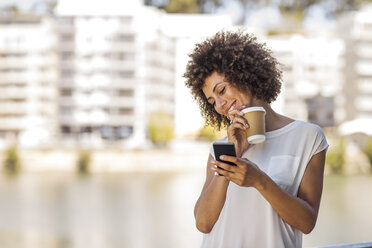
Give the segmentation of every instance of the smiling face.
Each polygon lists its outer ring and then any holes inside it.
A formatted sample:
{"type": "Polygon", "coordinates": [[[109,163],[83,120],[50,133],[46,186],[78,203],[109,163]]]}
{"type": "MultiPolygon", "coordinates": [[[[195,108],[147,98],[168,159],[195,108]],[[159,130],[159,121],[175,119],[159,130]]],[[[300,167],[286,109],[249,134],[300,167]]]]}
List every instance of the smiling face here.
{"type": "Polygon", "coordinates": [[[248,92],[244,92],[236,88],[225,80],[224,76],[221,75],[215,72],[205,79],[205,81],[202,90],[207,99],[208,102],[213,105],[216,111],[221,115],[228,116],[228,112],[234,109],[240,109],[242,105],[249,106],[257,106],[257,100],[248,92]]]}

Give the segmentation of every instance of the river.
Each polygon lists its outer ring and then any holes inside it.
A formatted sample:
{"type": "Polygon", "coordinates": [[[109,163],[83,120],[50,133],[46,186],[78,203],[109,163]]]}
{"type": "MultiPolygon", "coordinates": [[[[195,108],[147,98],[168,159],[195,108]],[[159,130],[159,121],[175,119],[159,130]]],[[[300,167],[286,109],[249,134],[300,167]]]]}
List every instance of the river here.
{"type": "MultiPolygon", "coordinates": [[[[202,186],[204,175],[202,171],[163,173],[103,173],[86,176],[79,176],[73,173],[57,173],[52,172],[38,173],[22,173],[16,177],[0,176],[0,247],[15,248],[117,248],[187,248],[200,246],[201,235],[194,226],[193,207],[202,186]]],[[[311,234],[304,236],[304,247],[310,247],[353,242],[372,241],[372,176],[326,176],[320,211],[317,226],[311,234]]]]}

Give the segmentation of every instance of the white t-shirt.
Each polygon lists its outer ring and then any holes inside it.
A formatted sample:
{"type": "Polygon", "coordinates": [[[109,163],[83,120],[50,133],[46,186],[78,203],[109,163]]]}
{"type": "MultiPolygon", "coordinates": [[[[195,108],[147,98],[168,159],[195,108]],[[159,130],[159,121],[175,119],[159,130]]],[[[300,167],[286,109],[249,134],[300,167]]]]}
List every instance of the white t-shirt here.
{"type": "MultiPolygon", "coordinates": [[[[230,182],[227,192],[225,203],[218,219],[210,233],[203,236],[202,248],[244,248],[251,247],[255,248],[276,247],[274,248],[287,247],[302,247],[302,232],[286,223],[274,210],[271,206],[255,188],[251,187],[242,187],[230,182]]],[[[313,155],[327,148],[328,144],[321,128],[316,125],[300,121],[295,121],[279,129],[270,132],[266,132],[266,141],[262,143],[249,146],[248,150],[241,156],[253,162],[263,171],[267,174],[283,189],[291,195],[296,195],[306,167],[313,155]]],[[[218,141],[227,143],[227,137],[226,137],[218,141]]],[[[213,146],[210,153],[214,158],[213,146]]]]}

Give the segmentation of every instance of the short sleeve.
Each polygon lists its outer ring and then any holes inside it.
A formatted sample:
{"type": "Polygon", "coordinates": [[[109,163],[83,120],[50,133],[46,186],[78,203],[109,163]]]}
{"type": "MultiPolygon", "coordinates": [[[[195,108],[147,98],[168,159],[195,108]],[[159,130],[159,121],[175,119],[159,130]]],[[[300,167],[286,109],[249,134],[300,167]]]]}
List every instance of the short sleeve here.
{"type": "Polygon", "coordinates": [[[214,151],[213,146],[214,145],[211,145],[210,150],[210,155],[215,159],[214,151]]]}
{"type": "Polygon", "coordinates": [[[314,127],[314,133],[315,139],[313,145],[312,152],[311,150],[311,155],[314,155],[326,149],[328,149],[329,145],[326,139],[326,137],[322,129],[318,126],[317,125],[315,129],[314,127]]]}

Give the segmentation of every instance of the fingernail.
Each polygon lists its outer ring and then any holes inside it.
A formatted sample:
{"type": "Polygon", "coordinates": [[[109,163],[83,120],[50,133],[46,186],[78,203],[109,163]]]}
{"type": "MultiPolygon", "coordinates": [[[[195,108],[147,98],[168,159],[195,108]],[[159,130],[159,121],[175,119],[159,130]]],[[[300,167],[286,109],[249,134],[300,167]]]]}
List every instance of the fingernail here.
{"type": "Polygon", "coordinates": [[[244,126],[247,128],[249,128],[249,125],[247,124],[244,126]]]}

